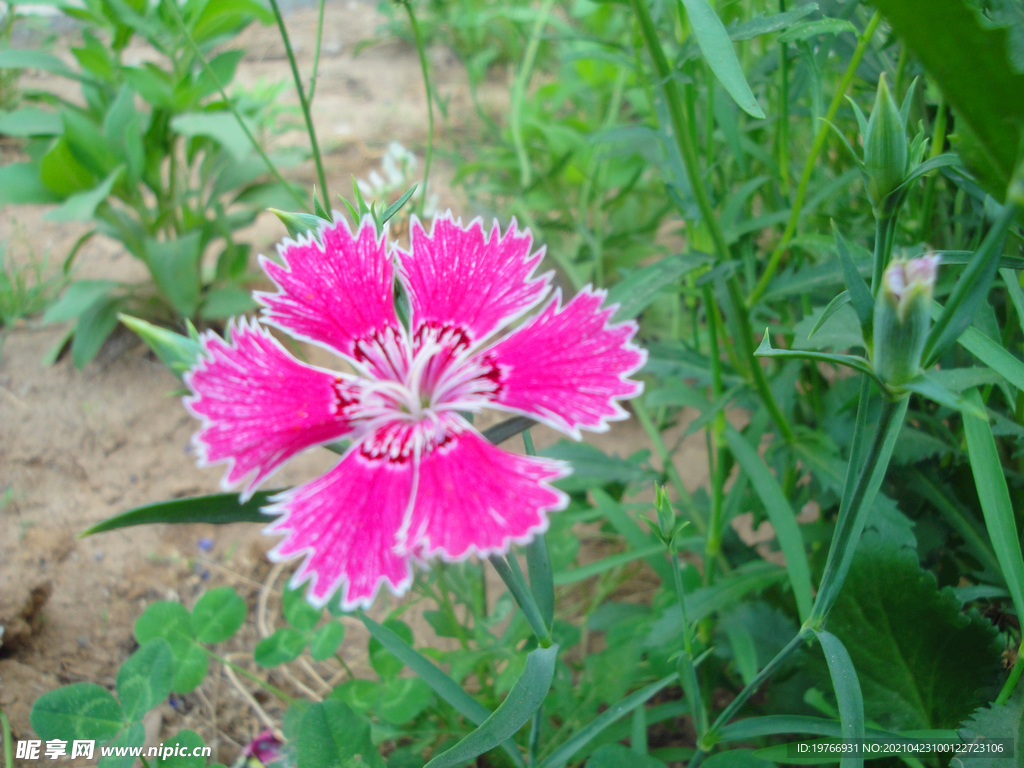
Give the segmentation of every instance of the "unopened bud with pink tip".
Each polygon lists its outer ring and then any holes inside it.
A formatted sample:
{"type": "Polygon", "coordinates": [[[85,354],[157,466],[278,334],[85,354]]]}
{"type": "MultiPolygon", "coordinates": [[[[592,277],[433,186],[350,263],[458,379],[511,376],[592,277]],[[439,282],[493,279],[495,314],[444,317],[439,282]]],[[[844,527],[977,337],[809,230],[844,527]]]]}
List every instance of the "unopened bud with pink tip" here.
{"type": "Polygon", "coordinates": [[[874,314],[873,345],[873,362],[875,371],[883,381],[892,386],[902,385],[917,376],[920,371],[922,354],[930,327],[930,305],[934,289],[939,261],[939,255],[932,254],[904,261],[893,260],[883,274],[882,284],[876,299],[874,314]]]}

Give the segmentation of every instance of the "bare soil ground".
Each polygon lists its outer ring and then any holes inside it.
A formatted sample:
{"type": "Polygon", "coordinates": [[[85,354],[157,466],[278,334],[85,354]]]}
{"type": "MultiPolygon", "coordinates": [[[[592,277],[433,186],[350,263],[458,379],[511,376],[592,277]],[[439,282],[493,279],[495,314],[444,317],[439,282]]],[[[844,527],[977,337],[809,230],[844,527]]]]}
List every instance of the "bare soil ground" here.
{"type": "MultiPolygon", "coordinates": [[[[78,372],[67,358],[46,369],[39,363],[43,353],[57,342],[64,329],[41,326],[37,318],[21,322],[10,333],[0,355],[0,498],[7,499],[0,507],[0,624],[5,628],[0,656],[0,706],[10,719],[16,739],[33,737],[28,714],[37,696],[59,685],[89,680],[112,688],[118,667],[136,647],[132,631],[135,620],[153,600],[180,600],[190,607],[202,592],[215,585],[231,584],[250,602],[250,620],[225,652],[239,651],[239,664],[278,619],[276,596],[288,572],[272,574],[264,553],[275,543],[255,526],[163,525],[133,528],[82,539],[75,535],[102,519],[145,503],[218,491],[219,469],[197,470],[189,440],[197,425],[170,393],[181,384],[128,333],[116,334],[93,362],[78,372]]],[[[378,43],[353,56],[358,42],[373,37],[383,18],[367,3],[329,2],[314,117],[335,191],[349,188],[351,174],[364,177],[393,139],[421,153],[426,140],[426,105],[416,51],[397,41],[378,43]]],[[[184,727],[194,728],[214,749],[214,759],[230,764],[250,738],[281,710],[260,693],[250,698],[218,669],[197,693],[163,704],[147,722],[147,743],[155,743],[184,727]]],[[[0,236],[16,259],[31,252],[58,265],[85,228],[43,221],[44,208],[21,205],[0,211],[0,236]]],[[[448,125],[440,140],[452,147],[474,118],[465,74],[451,50],[438,45],[429,52],[437,87],[449,102],[448,125]]],[[[242,85],[288,78],[288,62],[274,28],[250,28],[238,42],[248,51],[237,76],[242,85]]],[[[95,239],[80,253],[76,277],[142,281],[145,269],[114,242],[95,239]]],[[[271,675],[276,685],[320,695],[337,675],[337,665],[317,665],[313,674],[301,664],[271,675]]],[[[299,8],[287,20],[304,72],[310,71],[316,20],[315,9],[299,8]]],[[[633,421],[588,439],[608,451],[628,455],[648,443],[633,421]]],[[[283,485],[300,483],[328,469],[335,456],[317,450],[290,463],[276,479],[283,485]]],[[[707,481],[702,440],[697,434],[678,455],[677,466],[691,487],[707,481]]],[[[247,235],[256,252],[269,253],[285,231],[273,215],[263,215],[247,235]]],[[[459,194],[446,186],[452,173],[442,160],[435,165],[434,187],[441,204],[472,218],[459,194]]],[[[352,620],[342,652],[357,674],[366,674],[366,636],[352,620]]],[[[508,95],[500,77],[479,95],[499,112],[508,95]]],[[[309,164],[290,174],[311,186],[315,176],[309,164]]],[[[385,615],[397,601],[383,594],[373,612],[385,615]]],[[[411,612],[415,631],[431,638],[429,627],[411,612]]],[[[56,48],[63,56],[72,37],[71,32],[56,48]]],[[[541,432],[536,438],[542,446],[556,437],[541,432]]],[[[23,87],[41,85],[26,74],[23,87]]],[[[128,53],[143,58],[147,52],[140,48],[128,53]]],[[[14,160],[8,147],[2,162],[14,160]]],[[[301,134],[283,140],[300,142],[301,134]]]]}

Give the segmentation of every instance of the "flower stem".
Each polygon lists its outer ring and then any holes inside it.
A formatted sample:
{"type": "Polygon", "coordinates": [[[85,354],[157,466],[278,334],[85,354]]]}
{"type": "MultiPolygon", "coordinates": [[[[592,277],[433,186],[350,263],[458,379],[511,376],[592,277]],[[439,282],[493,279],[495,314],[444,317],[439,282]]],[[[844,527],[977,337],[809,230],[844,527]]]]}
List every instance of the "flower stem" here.
{"type": "Polygon", "coordinates": [[[12,737],[9,721],[6,715],[0,709],[0,727],[2,727],[2,738],[5,761],[5,768],[14,768],[14,763],[12,737]]]}
{"type": "Polygon", "coordinates": [[[322,44],[324,14],[325,10],[325,0],[319,0],[317,31],[312,74],[311,74],[309,90],[307,97],[309,104],[312,104],[316,87],[322,44]]]}
{"type": "Polygon", "coordinates": [[[432,158],[434,137],[433,93],[430,80],[428,64],[425,51],[422,34],[410,0],[404,0],[403,4],[408,14],[421,68],[428,108],[428,138],[425,152],[424,171],[421,194],[418,208],[420,217],[423,214],[427,198],[427,186],[432,158]]]}
{"type": "MultiPolygon", "coordinates": [[[[692,128],[691,112],[680,96],[672,70],[661,44],[647,5],[648,0],[632,0],[632,5],[646,46],[658,76],[672,122],[672,132],[679,148],[702,220],[711,237],[719,264],[730,260],[729,248],[716,216],[701,170],[692,128]]],[[[790,444],[794,441],[793,431],[774,398],[759,362],[753,356],[753,337],[747,305],[744,301],[737,277],[734,273],[725,280],[735,319],[738,324],[738,345],[741,358],[749,368],[750,379],[783,438],[790,444]]]]}
{"type": "Polygon", "coordinates": [[[997,705],[1005,704],[1009,699],[1024,669],[1024,642],[1022,642],[1018,649],[1017,659],[1006,682],[1001,690],[994,703],[997,705]]]}
{"type": "Polygon", "coordinates": [[[290,706],[294,704],[295,700],[280,689],[254,675],[250,672],[208,649],[200,645],[196,646],[200,648],[210,657],[229,667],[234,671],[252,681],[290,706]]]}
{"type": "Polygon", "coordinates": [[[699,738],[707,731],[707,713],[693,661],[693,629],[688,620],[685,604],[685,593],[681,577],[680,562],[674,548],[670,548],[675,588],[681,613],[684,648],[677,666],[681,685],[699,738]]]}
{"type": "Polygon", "coordinates": [[[290,65],[310,141],[321,190],[321,195],[325,204],[329,208],[329,194],[326,176],[311,116],[310,107],[297,65],[285,24],[277,0],[269,0],[276,20],[290,65]]]}
{"type": "Polygon", "coordinates": [[[666,447],[659,431],[653,422],[641,398],[636,398],[631,403],[633,410],[652,443],[663,465],[663,470],[675,488],[679,501],[686,509],[691,521],[702,536],[707,532],[707,523],[696,507],[691,496],[685,486],[673,463],[671,454],[666,447]]]}
{"type": "Polygon", "coordinates": [[[522,110],[526,89],[530,80],[542,33],[553,7],[554,0],[544,0],[537,14],[523,58],[512,89],[510,108],[510,128],[520,170],[520,183],[524,189],[530,186],[532,173],[531,167],[522,133],[522,110]]]}
{"type": "Polygon", "coordinates": [[[825,117],[816,134],[809,154],[806,160],[792,205],[789,219],[778,244],[769,258],[765,270],[754,289],[747,298],[746,303],[748,307],[752,307],[760,300],[777,269],[782,257],[796,231],[797,224],[801,214],[811,176],[817,159],[823,149],[830,130],[830,126],[860,63],[868,45],[881,20],[881,13],[876,11],[860,37],[826,113],[825,117]]]}

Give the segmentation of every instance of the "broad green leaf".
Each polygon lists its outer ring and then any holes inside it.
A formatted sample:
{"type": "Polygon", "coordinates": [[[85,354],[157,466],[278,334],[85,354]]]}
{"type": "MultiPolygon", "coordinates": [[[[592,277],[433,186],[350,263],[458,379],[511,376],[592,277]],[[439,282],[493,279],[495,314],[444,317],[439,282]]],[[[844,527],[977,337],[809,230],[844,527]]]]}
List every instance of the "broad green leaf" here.
{"type": "Polygon", "coordinates": [[[344,639],[345,631],[344,625],[336,621],[331,621],[323,626],[314,633],[309,642],[310,655],[316,661],[323,661],[333,656],[344,639]]]}
{"type": "Polygon", "coordinates": [[[793,510],[774,477],[758,454],[734,428],[726,425],[725,436],[730,449],[743,470],[748,476],[763,505],[775,532],[781,550],[785,557],[790,584],[793,589],[801,619],[806,620],[810,613],[812,602],[812,586],[803,538],[793,510]]]}
{"type": "Polygon", "coordinates": [[[59,202],[61,198],[57,193],[42,182],[40,166],[34,163],[11,163],[0,167],[0,205],[15,204],[45,204],[59,202]]]}
{"type": "Polygon", "coordinates": [[[313,606],[304,598],[304,585],[294,590],[290,586],[285,588],[282,597],[282,608],[285,619],[294,627],[302,632],[307,632],[313,629],[319,620],[323,610],[313,606]]]}
{"type": "Polygon", "coordinates": [[[192,35],[198,43],[221,34],[237,31],[239,27],[256,19],[264,24],[271,24],[275,18],[268,9],[254,0],[218,0],[217,2],[207,3],[192,28],[192,35]]]}
{"type": "Polygon", "coordinates": [[[92,190],[98,182],[98,178],[77,160],[70,150],[67,140],[62,136],[39,162],[39,178],[44,185],[62,199],[79,192],[92,190]]]}
{"type": "Polygon", "coordinates": [[[541,762],[540,768],[563,768],[579,751],[611,725],[646,702],[666,687],[678,681],[678,674],[674,673],[624,698],[612,705],[593,720],[574,734],[541,762]]]}
{"type": "Polygon", "coordinates": [[[204,651],[195,644],[192,628],[192,617],[188,610],[180,603],[168,601],[159,601],[150,605],[136,621],[134,629],[136,638],[140,644],[161,636],[170,643],[175,662],[174,677],[171,690],[176,693],[188,693],[200,684],[204,678],[208,667],[208,659],[204,651]]]}
{"type": "Polygon", "coordinates": [[[61,298],[44,313],[43,322],[47,324],[66,321],[76,319],[86,310],[119,286],[116,282],[104,280],[87,280],[75,282],[68,286],[61,298]]]}
{"type": "Polygon", "coordinates": [[[302,717],[298,739],[298,763],[305,768],[355,768],[360,765],[369,768],[385,768],[385,763],[371,741],[369,721],[353,712],[347,705],[337,700],[328,699],[309,707],[302,717]]]}
{"type": "Polygon", "coordinates": [[[38,50],[7,48],[0,51],[0,69],[35,69],[70,78],[80,78],[77,74],[72,70],[58,57],[38,50]]]}
{"type": "Polygon", "coordinates": [[[118,166],[97,186],[93,189],[75,193],[69,196],[61,206],[43,215],[45,220],[57,222],[84,222],[92,219],[98,206],[105,201],[114,185],[124,171],[124,166],[118,166]]]}
{"type": "Polygon", "coordinates": [[[991,704],[975,711],[958,730],[960,738],[967,744],[982,743],[994,739],[1011,739],[1014,757],[1002,757],[994,753],[983,753],[973,754],[962,762],[972,768],[1015,768],[1019,766],[1024,745],[1024,691],[1018,686],[1015,694],[1004,704],[991,704]]]}
{"type": "Polygon", "coordinates": [[[272,667],[295,660],[305,649],[307,641],[306,635],[290,627],[284,627],[278,629],[269,636],[260,640],[255,649],[254,656],[256,663],[264,667],[272,667]]]}
{"type": "Polygon", "coordinates": [[[235,287],[226,287],[207,291],[204,296],[200,312],[203,317],[209,319],[223,319],[243,314],[257,307],[251,291],[235,287]]]}
{"type": "Polygon", "coordinates": [[[522,726],[528,722],[544,700],[551,686],[556,658],[559,646],[553,645],[548,648],[538,648],[527,655],[526,668],[502,704],[475,730],[453,747],[433,759],[427,764],[427,768],[454,768],[498,746],[516,734],[522,726]]]}
{"type": "Polygon", "coordinates": [[[123,297],[106,296],[95,302],[79,316],[71,349],[73,362],[77,368],[81,369],[98,353],[103,344],[116,327],[118,322],[118,315],[125,302],[123,297]]]}
{"type": "Polygon", "coordinates": [[[398,677],[379,686],[380,699],[375,705],[376,714],[394,725],[401,725],[415,718],[434,702],[434,695],[430,688],[422,679],[415,677],[398,677]]]}
{"type": "Polygon", "coordinates": [[[42,740],[60,739],[68,741],[89,739],[104,742],[110,740],[126,725],[125,716],[119,704],[110,692],[95,683],[80,682],[59,688],[44,694],[37,699],[31,710],[30,719],[32,728],[42,740]]]}
{"type": "Polygon", "coordinates": [[[619,322],[637,317],[642,312],[660,296],[666,287],[670,286],[683,275],[712,260],[711,255],[700,253],[667,256],[654,263],[632,271],[617,283],[609,290],[605,304],[609,306],[615,304],[619,306],[613,317],[611,322],[619,322]]]}
{"type": "Polygon", "coordinates": [[[244,505],[236,493],[218,494],[155,503],[135,508],[94,525],[80,535],[85,536],[125,527],[156,523],[187,523],[200,522],[214,524],[223,524],[241,522],[266,523],[269,517],[260,512],[260,508],[268,504],[270,498],[283,489],[256,492],[244,505]]]}
{"type": "MultiPolygon", "coordinates": [[[[145,729],[141,722],[133,722],[106,746],[113,747],[142,747],[145,740],[145,729]]],[[[99,757],[97,768],[132,768],[137,759],[134,755],[108,755],[99,757]]]]}
{"type": "Polygon", "coordinates": [[[120,313],[119,320],[142,339],[165,365],[179,378],[194,365],[201,352],[202,347],[199,341],[152,324],[146,321],[120,313]]]}
{"type": "Polygon", "coordinates": [[[188,137],[201,136],[213,139],[237,161],[244,160],[253,150],[251,142],[233,114],[227,110],[217,112],[195,112],[178,115],[171,120],[171,128],[180,134],[188,137]]]}
{"type": "Polygon", "coordinates": [[[16,137],[47,136],[59,135],[63,129],[63,124],[58,113],[29,106],[0,115],[0,134],[16,137]]]}
{"type": "Polygon", "coordinates": [[[196,732],[185,728],[165,741],[165,745],[177,747],[182,754],[170,755],[162,758],[157,764],[162,768],[206,768],[207,759],[201,755],[201,751],[197,754],[193,754],[194,750],[200,749],[205,745],[202,739],[196,732]]]}
{"type": "Polygon", "coordinates": [[[143,644],[120,667],[117,678],[117,692],[125,715],[129,722],[138,722],[151,709],[163,701],[171,693],[174,661],[171,647],[167,640],[157,636],[143,644]]]}
{"type": "Polygon", "coordinates": [[[701,764],[706,768],[775,768],[775,763],[763,757],[749,749],[739,749],[714,754],[701,764]]]}
{"type": "Polygon", "coordinates": [[[181,317],[191,317],[196,313],[200,299],[200,285],[199,264],[202,254],[202,231],[196,230],[188,233],[179,238],[167,241],[147,239],[145,243],[145,256],[147,264],[159,289],[167,298],[181,317]]]}
{"type": "MultiPolygon", "coordinates": [[[[1014,511],[993,433],[987,418],[978,418],[972,414],[965,414],[963,420],[969,458],[979,499],[991,542],[1018,614],[1024,616],[1024,559],[1021,552],[1021,542],[1014,511]]],[[[983,409],[983,404],[979,393],[973,389],[965,392],[965,398],[978,409],[983,409]]]]}
{"type": "Polygon", "coordinates": [[[758,119],[763,119],[764,115],[748,85],[728,34],[719,16],[707,0],[678,0],[686,9],[686,14],[704,58],[717,78],[729,94],[744,111],[758,119]]]}
{"type": "MultiPolygon", "coordinates": [[[[856,671],[849,654],[839,639],[827,631],[820,630],[816,633],[825,655],[838,705],[842,727],[842,735],[845,740],[857,740],[865,738],[865,719],[863,698],[856,671]]],[[[841,768],[861,768],[865,762],[863,756],[843,756],[840,762],[841,768]]]]}
{"type": "MultiPolygon", "coordinates": [[[[955,727],[980,704],[981,686],[992,680],[999,667],[999,653],[991,623],[975,614],[962,614],[960,603],[949,589],[938,590],[935,576],[919,567],[915,548],[896,546],[891,539],[869,528],[861,540],[847,578],[828,618],[827,628],[847,649],[860,681],[866,717],[885,728],[900,730],[955,727]]],[[[828,686],[825,672],[823,686],[828,686]]]]}
{"type": "Polygon", "coordinates": [[[212,589],[203,594],[194,606],[192,613],[192,628],[195,638],[202,643],[212,644],[225,641],[235,634],[245,621],[247,610],[246,603],[232,587],[226,586],[212,589]]]}
{"type": "Polygon", "coordinates": [[[872,320],[874,308],[874,301],[869,288],[860,274],[851,254],[850,249],[846,240],[833,221],[833,231],[835,239],[836,250],[850,297],[863,329],[869,328],[872,320]]]}
{"type": "Polygon", "coordinates": [[[586,763],[586,768],[623,768],[623,766],[630,766],[630,768],[667,768],[666,763],[647,754],[639,754],[630,748],[618,743],[604,745],[595,750],[586,763]]]}
{"type": "Polygon", "coordinates": [[[962,142],[954,145],[969,168],[981,177],[984,186],[1001,200],[1016,164],[1024,116],[1024,74],[1014,71],[1007,59],[1007,29],[982,26],[973,3],[962,0],[879,0],[875,3],[899,38],[917,57],[957,113],[957,132],[962,142]],[[949,55],[950,50],[958,52],[953,61],[949,55]]]}

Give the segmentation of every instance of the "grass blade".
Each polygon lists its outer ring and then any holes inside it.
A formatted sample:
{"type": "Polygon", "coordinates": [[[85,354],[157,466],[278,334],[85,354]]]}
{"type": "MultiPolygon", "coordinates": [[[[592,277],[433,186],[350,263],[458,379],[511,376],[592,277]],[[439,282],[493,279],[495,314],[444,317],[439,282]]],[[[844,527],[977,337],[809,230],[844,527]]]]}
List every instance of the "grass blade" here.
{"type": "Polygon", "coordinates": [[[558,645],[543,649],[536,649],[528,655],[525,669],[502,704],[475,730],[450,749],[444,752],[429,762],[426,768],[449,768],[460,765],[490,750],[509,739],[529,720],[542,704],[550,688],[553,677],[558,645]]]}
{"type": "MultiPolygon", "coordinates": [[[[824,650],[839,708],[844,740],[865,739],[865,719],[862,693],[853,663],[848,652],[838,638],[826,631],[819,630],[816,634],[824,650]]],[[[840,762],[841,768],[862,768],[864,764],[863,756],[843,756],[840,762]]]]}
{"type": "Polygon", "coordinates": [[[81,533],[80,537],[132,526],[157,523],[196,523],[224,524],[240,522],[268,523],[273,519],[259,510],[267,504],[271,496],[280,493],[283,489],[256,492],[246,503],[240,503],[238,493],[216,494],[175,500],[140,506],[100,522],[81,533]]]}
{"type": "MultiPolygon", "coordinates": [[[[1013,508],[992,430],[987,420],[965,413],[963,420],[969,458],[980,502],[991,542],[1011,595],[1018,615],[1024,615],[1024,562],[1013,508]]],[[[985,407],[976,388],[964,392],[965,399],[981,410],[985,407]]]]}
{"type": "Polygon", "coordinates": [[[802,535],[793,510],[775,478],[758,454],[734,428],[727,425],[724,433],[730,449],[743,470],[747,474],[764,506],[786,560],[786,566],[797,603],[801,620],[806,620],[810,614],[812,603],[811,577],[802,535]]]}

